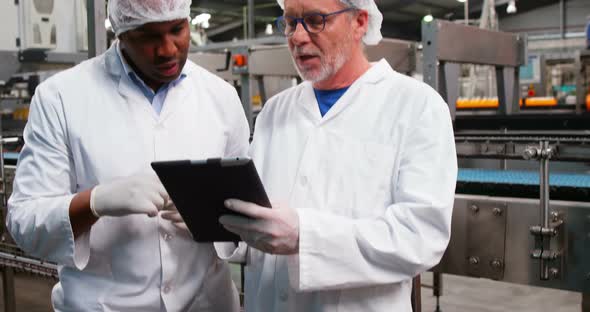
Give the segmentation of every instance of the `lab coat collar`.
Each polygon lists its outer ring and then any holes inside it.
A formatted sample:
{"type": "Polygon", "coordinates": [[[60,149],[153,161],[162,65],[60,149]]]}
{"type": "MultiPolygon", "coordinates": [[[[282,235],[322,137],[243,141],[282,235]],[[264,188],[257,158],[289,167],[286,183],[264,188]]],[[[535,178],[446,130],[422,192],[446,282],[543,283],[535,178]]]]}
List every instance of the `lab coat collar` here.
{"type": "Polygon", "coordinates": [[[121,76],[123,69],[120,65],[120,61],[117,54],[117,43],[115,43],[111,45],[111,46],[104,54],[106,71],[110,74],[115,77],[117,77],[121,76]]]}
{"type": "Polygon", "coordinates": [[[327,113],[322,119],[319,109],[317,100],[314,93],[312,83],[308,81],[304,82],[302,93],[299,103],[303,103],[306,113],[309,114],[313,121],[318,125],[325,123],[332,119],[354,102],[349,98],[366,84],[376,84],[395,72],[385,58],[379,61],[371,64],[371,67],[353,83],[350,87],[327,113]]]}
{"type": "Polygon", "coordinates": [[[107,72],[112,75],[114,80],[118,82],[118,90],[121,95],[126,98],[131,99],[138,102],[141,98],[138,93],[133,90],[130,86],[131,81],[124,72],[124,70],[117,52],[118,46],[118,42],[116,42],[107,50],[104,56],[105,58],[105,67],[107,72]]]}
{"type": "Polygon", "coordinates": [[[371,68],[360,77],[353,85],[358,83],[361,84],[365,83],[372,84],[376,84],[395,72],[391,66],[386,59],[382,59],[379,61],[371,64],[371,68]]]}

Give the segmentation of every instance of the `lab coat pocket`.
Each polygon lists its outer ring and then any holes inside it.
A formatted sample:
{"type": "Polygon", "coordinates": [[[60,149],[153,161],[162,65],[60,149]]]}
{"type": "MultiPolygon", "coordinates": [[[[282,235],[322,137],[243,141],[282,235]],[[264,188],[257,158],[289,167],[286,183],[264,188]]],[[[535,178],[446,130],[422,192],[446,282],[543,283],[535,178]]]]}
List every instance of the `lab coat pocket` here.
{"type": "Polygon", "coordinates": [[[346,178],[342,190],[337,193],[343,206],[347,206],[349,210],[349,216],[356,218],[366,218],[381,215],[386,208],[392,201],[392,184],[394,171],[394,167],[396,162],[396,150],[394,146],[375,142],[365,142],[354,140],[348,140],[343,147],[346,151],[343,151],[351,157],[345,157],[344,166],[341,171],[346,178]]]}
{"type": "Polygon", "coordinates": [[[202,290],[193,304],[187,311],[208,311],[231,312],[239,310],[239,300],[236,288],[231,278],[230,266],[224,261],[214,256],[211,263],[203,283],[202,290]]]}
{"type": "Polygon", "coordinates": [[[363,169],[365,174],[363,179],[367,179],[360,185],[366,185],[367,197],[366,203],[371,205],[367,208],[373,208],[357,212],[359,217],[382,215],[383,211],[392,203],[392,197],[393,183],[396,170],[395,169],[397,157],[396,153],[397,151],[394,146],[379,143],[367,142],[364,147],[366,154],[365,169],[363,169]]]}

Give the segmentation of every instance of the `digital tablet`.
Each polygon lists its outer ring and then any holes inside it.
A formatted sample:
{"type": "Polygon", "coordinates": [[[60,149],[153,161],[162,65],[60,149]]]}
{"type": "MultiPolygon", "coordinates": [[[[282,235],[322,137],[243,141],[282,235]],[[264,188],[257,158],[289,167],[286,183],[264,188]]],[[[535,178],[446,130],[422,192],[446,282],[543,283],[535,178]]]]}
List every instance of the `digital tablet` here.
{"type": "Polygon", "coordinates": [[[252,160],[248,158],[229,158],[223,159],[165,161],[152,162],[151,166],[157,174],[192,234],[195,241],[200,242],[211,242],[240,241],[240,237],[226,230],[218,221],[219,217],[226,214],[235,215],[241,215],[224,207],[224,201],[228,199],[237,199],[257,204],[261,206],[271,208],[270,203],[252,160]]]}

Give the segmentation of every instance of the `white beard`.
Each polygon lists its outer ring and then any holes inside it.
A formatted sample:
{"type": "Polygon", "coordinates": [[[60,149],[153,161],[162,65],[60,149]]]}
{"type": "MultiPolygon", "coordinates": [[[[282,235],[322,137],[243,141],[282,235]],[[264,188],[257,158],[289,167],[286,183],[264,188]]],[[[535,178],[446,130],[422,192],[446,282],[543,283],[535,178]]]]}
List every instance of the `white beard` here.
{"type": "Polygon", "coordinates": [[[326,59],[325,55],[318,51],[314,51],[310,53],[306,50],[306,54],[316,55],[320,57],[320,69],[316,71],[299,67],[294,57],[296,55],[302,53],[303,49],[295,47],[291,54],[295,66],[298,73],[302,79],[309,81],[313,83],[320,82],[326,80],[338,72],[350,57],[350,47],[352,39],[352,35],[349,35],[343,44],[337,46],[337,50],[332,53],[332,58],[326,59]]]}

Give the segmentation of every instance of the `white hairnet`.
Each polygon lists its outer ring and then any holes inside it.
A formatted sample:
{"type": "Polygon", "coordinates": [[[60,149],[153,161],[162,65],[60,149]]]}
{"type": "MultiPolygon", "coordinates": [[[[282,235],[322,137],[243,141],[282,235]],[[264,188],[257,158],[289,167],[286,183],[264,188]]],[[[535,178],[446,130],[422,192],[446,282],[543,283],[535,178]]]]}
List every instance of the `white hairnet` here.
{"type": "Polygon", "coordinates": [[[108,13],[111,24],[114,31],[117,36],[127,31],[135,29],[145,24],[155,22],[163,22],[188,18],[190,15],[190,10],[191,0],[108,0],[108,13]]]}
{"type": "MultiPolygon", "coordinates": [[[[340,0],[341,2],[350,7],[354,7],[360,9],[368,11],[368,23],[369,21],[367,32],[363,38],[363,42],[368,45],[377,45],[382,39],[381,28],[383,19],[383,15],[379,10],[374,0],[340,0]]],[[[285,0],[276,0],[281,8],[284,9],[284,4],[285,0]]]]}

